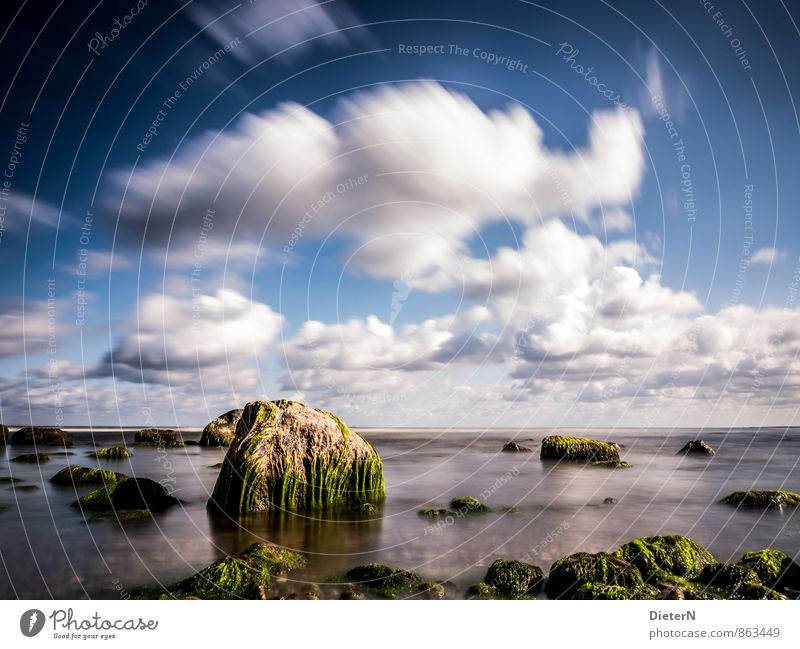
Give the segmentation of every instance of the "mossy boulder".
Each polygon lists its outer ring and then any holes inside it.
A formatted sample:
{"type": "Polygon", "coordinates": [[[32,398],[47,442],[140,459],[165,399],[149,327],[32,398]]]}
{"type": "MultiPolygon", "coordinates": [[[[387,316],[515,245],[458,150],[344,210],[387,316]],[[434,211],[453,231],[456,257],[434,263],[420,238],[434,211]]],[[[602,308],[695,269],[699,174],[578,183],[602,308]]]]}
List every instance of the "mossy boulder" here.
{"type": "Polygon", "coordinates": [[[373,446],[351,430],[335,415],[291,401],[271,401],[260,401],[247,404],[237,425],[236,436],[223,462],[209,505],[230,513],[282,510],[296,511],[343,506],[351,507],[364,502],[379,502],[386,496],[382,463],[373,446]]]}
{"type": "Polygon", "coordinates": [[[667,574],[688,579],[696,578],[705,566],[716,561],[706,548],[685,537],[678,535],[667,535],[642,538],[627,543],[614,552],[614,556],[634,564],[649,583],[656,583],[667,574]]]}
{"type": "Polygon", "coordinates": [[[729,504],[741,507],[764,509],[791,507],[796,507],[800,506],[800,494],[789,491],[779,490],[752,490],[748,491],[736,491],[723,498],[720,502],[725,504],[729,504]]]}
{"type": "Polygon", "coordinates": [[[559,559],[551,566],[546,585],[546,592],[550,598],[572,599],[584,584],[596,583],[612,586],[617,586],[636,591],[643,589],[644,585],[643,577],[637,567],[631,563],[611,554],[603,553],[592,554],[584,552],[580,552],[559,559]]]}
{"type": "Polygon", "coordinates": [[[70,448],[73,444],[73,435],[56,427],[23,427],[18,430],[10,437],[10,445],[64,446],[70,448]]]}
{"type": "Polygon", "coordinates": [[[730,599],[751,600],[784,600],[788,599],[786,596],[762,584],[756,583],[747,583],[741,585],[731,593],[730,599]]]}
{"type": "Polygon", "coordinates": [[[687,442],[678,452],[678,454],[689,455],[700,455],[711,456],[715,455],[715,450],[706,442],[698,439],[687,442]]]}
{"type": "Polygon", "coordinates": [[[204,429],[199,444],[203,446],[213,447],[230,446],[235,438],[236,427],[243,412],[243,409],[235,409],[227,412],[211,421],[204,429]]]}
{"type": "Polygon", "coordinates": [[[607,463],[614,465],[620,463],[619,450],[617,444],[590,439],[556,435],[545,437],[542,442],[540,454],[541,459],[559,460],[582,463],[607,463]]]}
{"type": "Polygon", "coordinates": [[[48,454],[38,453],[31,453],[29,454],[23,454],[15,457],[10,460],[11,462],[22,463],[45,463],[50,461],[50,457],[48,454]]]}
{"type": "Polygon", "coordinates": [[[173,497],[162,484],[146,478],[127,478],[89,493],[78,499],[73,505],[88,510],[122,510],[145,509],[152,511],[162,511],[179,502],[177,498],[173,497]]]}
{"type": "Polygon", "coordinates": [[[781,551],[772,549],[765,549],[760,551],[746,552],[737,564],[752,569],[758,576],[760,583],[770,588],[778,590],[787,589],[800,592],[800,566],[790,557],[781,551]]]}
{"type": "Polygon", "coordinates": [[[179,448],[184,446],[184,442],[178,439],[178,431],[171,429],[148,428],[137,430],[133,441],[138,444],[170,448],[179,448]]]}
{"type": "Polygon", "coordinates": [[[123,474],[108,470],[104,470],[97,468],[89,468],[77,466],[69,466],[62,469],[51,478],[50,482],[61,485],[75,486],[88,485],[106,485],[122,481],[128,477],[123,474]]]}
{"type": "Polygon", "coordinates": [[[503,452],[522,453],[528,453],[532,452],[532,449],[521,445],[513,441],[509,441],[503,446],[502,450],[503,452]]]}
{"type": "Polygon", "coordinates": [[[129,458],[133,456],[133,453],[129,451],[126,447],[120,446],[115,447],[103,448],[95,451],[89,454],[89,457],[100,459],[113,460],[119,460],[129,458]]]}
{"type": "Polygon", "coordinates": [[[484,582],[492,587],[502,595],[512,597],[535,593],[544,586],[544,574],[541,568],[535,565],[515,560],[496,559],[490,566],[485,577],[484,582]]]}
{"type": "Polygon", "coordinates": [[[483,582],[478,582],[480,583],[472,584],[467,590],[466,595],[467,599],[472,599],[485,600],[502,598],[501,594],[492,586],[483,582]]]}
{"type": "Polygon", "coordinates": [[[263,599],[274,576],[306,565],[305,559],[301,555],[273,544],[255,543],[241,553],[225,557],[209,565],[192,576],[177,582],[168,589],[172,597],[182,598],[189,597],[204,599],[263,599]]]}
{"type": "Polygon", "coordinates": [[[655,599],[659,592],[657,589],[646,585],[641,588],[629,588],[624,586],[607,584],[595,582],[590,582],[582,585],[575,593],[573,599],[578,600],[642,600],[655,599]]]}
{"type": "Polygon", "coordinates": [[[744,584],[753,583],[761,583],[758,575],[751,567],[740,565],[721,562],[719,563],[710,563],[703,567],[698,577],[699,582],[723,591],[734,591],[744,584]]]}
{"type": "Polygon", "coordinates": [[[346,578],[352,581],[352,585],[371,592],[382,598],[389,599],[395,599],[399,597],[409,597],[421,594],[431,582],[427,582],[421,577],[415,573],[377,563],[370,563],[357,566],[349,570],[346,574],[346,578]]]}
{"type": "Polygon", "coordinates": [[[448,516],[455,516],[457,513],[447,509],[439,508],[424,508],[418,511],[418,515],[424,518],[434,519],[445,518],[448,516]]]}
{"type": "Polygon", "coordinates": [[[454,498],[450,503],[450,507],[459,514],[481,513],[488,512],[490,508],[474,497],[466,496],[454,498]]]}

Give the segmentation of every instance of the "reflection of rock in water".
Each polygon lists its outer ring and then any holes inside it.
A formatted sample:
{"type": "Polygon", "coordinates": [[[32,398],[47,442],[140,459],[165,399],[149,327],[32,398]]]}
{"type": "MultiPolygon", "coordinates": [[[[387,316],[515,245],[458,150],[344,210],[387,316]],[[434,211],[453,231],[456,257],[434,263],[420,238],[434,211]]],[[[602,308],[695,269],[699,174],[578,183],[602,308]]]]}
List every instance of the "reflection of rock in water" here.
{"type": "Polygon", "coordinates": [[[308,560],[309,568],[292,573],[292,579],[302,579],[304,575],[311,574],[318,576],[340,574],[361,561],[360,557],[365,553],[374,552],[379,549],[383,524],[381,508],[376,513],[365,515],[350,511],[314,513],[278,512],[250,514],[235,516],[209,512],[209,527],[212,542],[222,552],[230,554],[240,552],[256,541],[273,543],[303,553],[308,560]]]}

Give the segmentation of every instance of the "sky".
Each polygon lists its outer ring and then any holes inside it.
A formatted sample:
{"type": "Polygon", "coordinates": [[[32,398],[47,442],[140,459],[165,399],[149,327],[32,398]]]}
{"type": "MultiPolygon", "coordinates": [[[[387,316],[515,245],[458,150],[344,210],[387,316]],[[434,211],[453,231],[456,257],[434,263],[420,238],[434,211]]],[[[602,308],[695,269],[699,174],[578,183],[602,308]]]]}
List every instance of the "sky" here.
{"type": "Polygon", "coordinates": [[[530,2],[521,0],[397,2],[285,0],[162,2],[125,0],[90,4],[4,2],[0,50],[7,80],[0,92],[0,367],[0,417],[6,425],[203,425],[218,414],[256,399],[292,398],[336,413],[351,425],[389,427],[622,427],[779,426],[797,424],[800,262],[800,122],[797,111],[799,8],[796,2],[761,3],[729,0],[530,2]]]}

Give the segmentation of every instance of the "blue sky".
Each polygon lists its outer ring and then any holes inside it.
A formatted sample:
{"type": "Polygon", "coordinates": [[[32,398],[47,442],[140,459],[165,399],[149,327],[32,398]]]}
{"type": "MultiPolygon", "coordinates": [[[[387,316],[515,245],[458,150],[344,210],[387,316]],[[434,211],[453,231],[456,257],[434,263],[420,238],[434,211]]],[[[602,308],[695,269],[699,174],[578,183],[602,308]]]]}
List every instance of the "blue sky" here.
{"type": "Polygon", "coordinates": [[[796,102],[798,16],[792,4],[603,2],[417,2],[395,3],[283,0],[276,2],[114,3],[91,12],[61,9],[51,15],[8,3],[2,57],[12,74],[0,107],[6,176],[0,260],[3,264],[0,405],[5,423],[201,424],[218,413],[255,398],[293,397],[331,409],[356,425],[440,426],[569,425],[756,425],[793,423],[800,320],[796,314],[798,121],[796,102]]]}

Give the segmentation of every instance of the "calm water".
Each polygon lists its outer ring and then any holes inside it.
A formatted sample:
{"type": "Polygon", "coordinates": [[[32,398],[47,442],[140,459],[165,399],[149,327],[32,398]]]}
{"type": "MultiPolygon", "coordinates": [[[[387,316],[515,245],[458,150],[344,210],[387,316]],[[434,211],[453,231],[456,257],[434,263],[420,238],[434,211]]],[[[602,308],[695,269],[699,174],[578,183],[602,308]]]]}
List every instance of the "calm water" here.
{"type": "MultiPolygon", "coordinates": [[[[256,515],[236,520],[207,514],[206,505],[225,451],[194,446],[180,449],[133,448],[134,458],[100,465],[128,474],[151,478],[170,485],[184,504],[144,522],[88,522],[69,504],[76,499],[76,489],[52,486],[47,480],[67,463],[92,466],[93,439],[102,447],[133,439],[133,431],[77,431],[73,454],[39,465],[9,463],[9,458],[33,450],[26,447],[0,447],[0,478],[12,476],[20,481],[0,485],[0,598],[46,598],[116,597],[119,590],[170,582],[258,540],[273,542],[306,554],[310,568],[290,574],[294,582],[320,582],[361,562],[376,561],[412,570],[434,579],[452,581],[460,591],[482,578],[493,558],[527,558],[546,570],[556,558],[577,551],[611,550],[627,540],[646,535],[682,533],[707,546],[719,560],[737,559],[745,550],[773,547],[800,556],[800,513],[740,511],[714,502],[734,489],[784,488],[800,492],[800,429],[761,429],[685,431],[632,430],[592,431],[590,436],[623,443],[622,457],[636,466],[628,470],[611,470],[542,462],[538,455],[539,441],[552,430],[435,431],[360,430],[374,445],[384,461],[388,496],[379,514],[371,520],[321,520],[298,515],[256,515]],[[419,507],[443,507],[456,495],[481,496],[494,512],[438,525],[417,516],[419,507]],[[700,436],[719,451],[713,459],[675,456],[687,440],[700,436]],[[498,451],[511,438],[534,449],[535,453],[511,454],[498,451]],[[617,498],[617,505],[602,504],[605,497],[617,498]]],[[[198,439],[199,431],[184,431],[185,439],[198,439]]]]}

